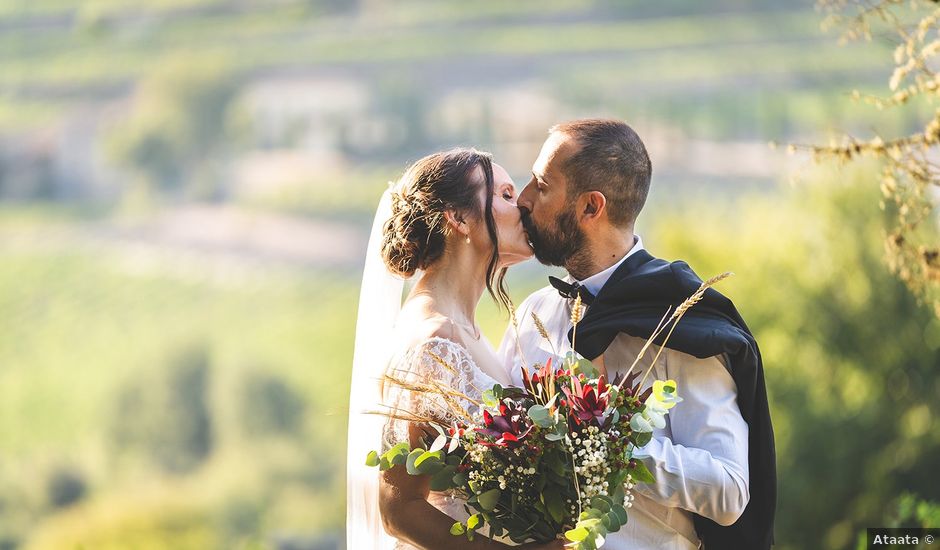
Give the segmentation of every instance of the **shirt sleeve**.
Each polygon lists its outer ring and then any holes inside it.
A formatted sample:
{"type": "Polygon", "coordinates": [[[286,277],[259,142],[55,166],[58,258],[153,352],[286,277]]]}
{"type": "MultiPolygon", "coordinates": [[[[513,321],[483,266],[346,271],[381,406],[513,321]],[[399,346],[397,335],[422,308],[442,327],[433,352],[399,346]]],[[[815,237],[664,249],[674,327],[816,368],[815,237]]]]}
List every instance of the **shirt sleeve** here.
{"type": "Polygon", "coordinates": [[[647,446],[635,451],[634,456],[642,460],[654,475],[655,483],[636,485],[635,491],[665,505],[684,509],[711,519],[721,525],[731,525],[741,516],[749,500],[748,441],[748,427],[741,414],[736,400],[737,390],[732,378],[719,356],[701,359],[669,349],[666,368],[670,377],[676,380],[678,394],[684,400],[671,409],[668,416],[672,437],[654,437],[647,446]]]}

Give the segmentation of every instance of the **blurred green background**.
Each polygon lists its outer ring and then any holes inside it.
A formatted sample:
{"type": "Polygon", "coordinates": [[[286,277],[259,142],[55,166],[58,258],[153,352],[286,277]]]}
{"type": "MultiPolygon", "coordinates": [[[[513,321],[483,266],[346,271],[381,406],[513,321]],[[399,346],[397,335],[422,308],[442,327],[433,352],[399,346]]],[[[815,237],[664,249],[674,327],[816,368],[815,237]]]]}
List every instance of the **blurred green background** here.
{"type": "MultiPolygon", "coordinates": [[[[838,45],[836,33],[823,33],[812,2],[785,0],[734,1],[494,0],[483,1],[197,0],[2,0],[0,15],[0,549],[247,549],[322,550],[343,548],[345,419],[360,271],[373,209],[386,183],[426,152],[467,144],[491,151],[521,186],[551,124],[580,116],[620,116],[640,131],[654,162],[654,189],[637,229],[654,255],[686,259],[705,277],[728,269],[738,275],[722,287],[738,304],[762,345],[777,437],[780,494],[776,539],[781,550],[854,548],[863,527],[936,518],[938,510],[916,502],[939,498],[940,323],[885,268],[876,166],[820,167],[768,148],[767,142],[821,142],[835,131],[901,133],[915,129],[927,106],[887,113],[849,102],[850,90],[882,91],[893,66],[889,42],[838,45]]],[[[543,284],[546,269],[531,261],[513,270],[508,281],[516,301],[543,284]]],[[[479,312],[487,335],[497,343],[507,320],[487,301],[479,312]]]]}

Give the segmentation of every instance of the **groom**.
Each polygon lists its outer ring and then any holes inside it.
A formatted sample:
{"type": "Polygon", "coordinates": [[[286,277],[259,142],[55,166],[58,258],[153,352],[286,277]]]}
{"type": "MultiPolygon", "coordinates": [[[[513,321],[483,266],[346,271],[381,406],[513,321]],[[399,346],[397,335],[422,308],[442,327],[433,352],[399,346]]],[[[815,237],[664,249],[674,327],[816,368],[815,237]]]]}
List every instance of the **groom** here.
{"type": "MultiPolygon", "coordinates": [[[[564,281],[550,277],[550,285],[528,297],[518,309],[519,339],[510,325],[499,351],[516,384],[521,384],[520,348],[529,366],[571,347],[571,305],[579,293],[587,311],[578,326],[577,351],[614,376],[629,367],[669,306],[675,307],[696,290],[701,281],[685,262],[667,262],[650,256],[633,227],[646,199],[651,179],[651,164],[641,138],[621,120],[576,120],[553,127],[533,167],[533,176],[517,199],[524,224],[537,258],[544,264],[564,266],[570,275],[564,281]],[[542,320],[553,342],[545,341],[532,321],[532,312],[542,320]]],[[[607,539],[606,549],[648,549],[765,550],[772,546],[776,487],[774,444],[760,355],[756,342],[730,300],[710,289],[679,323],[649,378],[676,380],[682,402],[669,412],[665,428],[654,430],[652,442],[634,454],[655,474],[655,483],[637,485],[627,525],[607,539]]],[[[654,353],[647,353],[635,369],[644,372],[651,364],[654,353]]]]}

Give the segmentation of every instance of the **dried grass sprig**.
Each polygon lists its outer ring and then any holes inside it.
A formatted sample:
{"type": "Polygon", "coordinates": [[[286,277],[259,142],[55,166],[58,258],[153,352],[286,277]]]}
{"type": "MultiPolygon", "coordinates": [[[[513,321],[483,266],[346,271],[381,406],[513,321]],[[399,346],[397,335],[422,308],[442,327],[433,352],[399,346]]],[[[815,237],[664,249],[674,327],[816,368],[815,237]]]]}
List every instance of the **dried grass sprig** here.
{"type": "Polygon", "coordinates": [[[386,374],[385,380],[392,383],[400,388],[410,392],[436,395],[442,398],[445,404],[452,414],[469,421],[473,419],[461,404],[460,406],[459,400],[464,400],[478,406],[482,405],[476,400],[452,388],[446,387],[436,381],[429,383],[414,382],[388,374],[386,374]]]}
{"type": "Polygon", "coordinates": [[[572,306],[570,318],[573,326],[572,341],[572,350],[576,350],[577,325],[581,320],[583,316],[582,297],[578,292],[572,306]]]}
{"type": "Polygon", "coordinates": [[[646,379],[656,364],[675,328],[681,319],[688,310],[703,299],[705,291],[712,286],[729,277],[733,276],[733,272],[726,272],[704,281],[696,291],[680,305],[676,309],[670,319],[672,325],[663,342],[653,360],[642,378],[638,387],[642,388],[646,379]]]}
{"type": "MultiPolygon", "coordinates": [[[[426,353],[440,365],[447,370],[456,376],[460,376],[461,374],[457,368],[452,366],[445,360],[441,357],[430,350],[426,350],[426,353]]],[[[472,380],[468,380],[469,385],[478,393],[482,395],[482,391],[474,384],[473,384],[472,380]]]]}
{"type": "Polygon", "coordinates": [[[515,306],[511,299],[509,299],[509,311],[510,319],[514,332],[514,339],[517,355],[518,353],[521,363],[521,368],[525,369],[528,364],[522,350],[519,333],[519,325],[515,306]]]}
{"type": "Polygon", "coordinates": [[[703,299],[705,291],[719,282],[733,275],[731,272],[725,272],[703,282],[696,291],[680,304],[675,310],[670,312],[671,308],[667,310],[651,336],[646,342],[630,367],[626,372],[623,379],[617,388],[621,390],[623,384],[654,342],[668,327],[669,331],[658,350],[638,387],[640,388],[656,363],[678,323],[688,310],[703,299]]]}
{"type": "Polygon", "coordinates": [[[533,311],[531,312],[531,316],[538,332],[550,345],[552,347],[553,353],[556,357],[558,355],[557,351],[553,343],[545,326],[537,314],[533,311]]]}

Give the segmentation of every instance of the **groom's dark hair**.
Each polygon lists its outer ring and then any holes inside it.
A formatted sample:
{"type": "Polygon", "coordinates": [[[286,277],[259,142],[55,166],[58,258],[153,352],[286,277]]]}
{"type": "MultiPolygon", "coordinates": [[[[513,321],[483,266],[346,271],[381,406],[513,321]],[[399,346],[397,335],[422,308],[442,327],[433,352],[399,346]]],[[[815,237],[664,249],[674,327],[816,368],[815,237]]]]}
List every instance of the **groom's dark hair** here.
{"type": "Polygon", "coordinates": [[[634,130],[622,121],[611,119],[580,119],[559,124],[552,127],[549,132],[563,134],[577,142],[579,149],[568,159],[563,168],[568,181],[568,197],[573,198],[582,193],[590,191],[598,191],[604,194],[608,202],[608,216],[612,223],[622,226],[633,224],[645,204],[649,189],[652,169],[650,160],[643,142],[634,130]]]}

